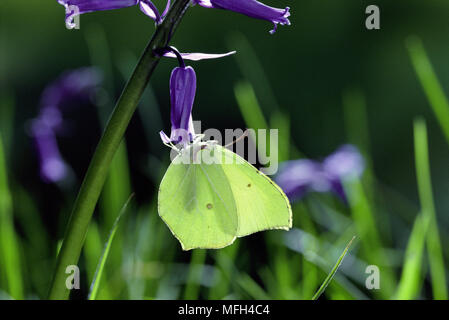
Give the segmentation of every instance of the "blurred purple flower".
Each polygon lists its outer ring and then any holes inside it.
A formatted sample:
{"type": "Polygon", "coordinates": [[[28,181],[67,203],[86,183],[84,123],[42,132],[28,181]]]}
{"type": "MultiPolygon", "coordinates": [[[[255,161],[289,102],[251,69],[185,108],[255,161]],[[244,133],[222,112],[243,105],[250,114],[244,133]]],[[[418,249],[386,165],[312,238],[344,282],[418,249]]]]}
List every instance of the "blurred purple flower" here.
{"type": "Polygon", "coordinates": [[[276,177],[275,180],[291,200],[296,200],[302,197],[309,191],[322,192],[333,192],[341,198],[344,202],[348,202],[344,191],[343,184],[346,181],[350,181],[358,178],[362,175],[365,166],[363,158],[357,148],[351,145],[344,145],[327,157],[321,162],[305,159],[290,161],[285,163],[276,177]]]}
{"type": "Polygon", "coordinates": [[[192,141],[195,136],[192,117],[192,111],[196,90],[196,75],[194,69],[189,66],[181,66],[175,68],[171,74],[170,83],[171,113],[171,133],[169,138],[162,130],[160,133],[162,141],[167,144],[174,143],[182,143],[184,144],[192,141]]]}
{"type": "Polygon", "coordinates": [[[51,122],[53,129],[57,129],[57,127],[61,122],[62,116],[61,111],[66,110],[72,107],[78,108],[79,105],[89,103],[95,91],[94,89],[100,85],[103,79],[101,71],[93,67],[85,67],[74,70],[70,70],[63,73],[58,78],[45,88],[41,97],[40,105],[41,107],[40,118],[49,123],[51,122]]]}
{"type": "Polygon", "coordinates": [[[56,134],[61,131],[64,127],[62,111],[72,106],[77,106],[88,103],[102,81],[102,76],[98,69],[94,68],[81,68],[76,70],[65,72],[57,79],[52,83],[46,87],[41,97],[41,108],[38,117],[32,120],[31,127],[31,133],[39,156],[40,168],[40,173],[43,180],[50,183],[55,183],[64,179],[69,171],[68,166],[61,156],[57,143],[56,134]]]}
{"type": "Polygon", "coordinates": [[[43,180],[48,183],[54,183],[63,180],[66,176],[68,172],[68,168],[67,165],[61,156],[58,147],[55,134],[51,128],[43,119],[37,119],[32,122],[31,132],[38,152],[40,165],[40,175],[43,180]]]}
{"type": "Polygon", "coordinates": [[[193,0],[198,4],[204,7],[209,8],[215,8],[229,10],[244,14],[250,17],[269,21],[274,24],[274,28],[269,33],[275,33],[278,24],[285,25],[290,25],[290,22],[288,18],[290,16],[289,7],[282,9],[271,7],[264,4],[258,1],[254,0],[193,0]]]}
{"type": "Polygon", "coordinates": [[[158,10],[150,0],[58,0],[58,3],[62,4],[66,9],[66,22],[68,26],[73,26],[73,21],[74,17],[80,14],[91,12],[117,9],[139,5],[142,12],[143,12],[158,24],[160,23],[168,11],[170,4],[170,0],[167,1],[166,7],[162,15],[159,14],[158,10]]]}

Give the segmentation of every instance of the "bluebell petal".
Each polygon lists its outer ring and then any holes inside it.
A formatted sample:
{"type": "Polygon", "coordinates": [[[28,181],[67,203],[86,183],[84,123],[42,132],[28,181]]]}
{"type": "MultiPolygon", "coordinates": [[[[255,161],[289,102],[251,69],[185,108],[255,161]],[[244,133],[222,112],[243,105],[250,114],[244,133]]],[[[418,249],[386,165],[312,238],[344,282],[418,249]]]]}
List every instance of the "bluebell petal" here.
{"type": "Polygon", "coordinates": [[[348,203],[348,199],[342,182],[338,179],[331,181],[331,191],[337,196],[347,205],[348,203]]]}
{"type": "MultiPolygon", "coordinates": [[[[194,61],[198,61],[208,59],[214,59],[226,57],[232,55],[236,53],[236,51],[220,54],[216,54],[198,53],[180,53],[183,59],[188,60],[194,61]]],[[[164,57],[177,58],[176,54],[171,51],[163,54],[164,57]]]]}
{"type": "Polygon", "coordinates": [[[44,123],[38,120],[33,122],[32,129],[32,133],[39,156],[41,178],[46,182],[51,183],[55,183],[61,181],[66,177],[68,170],[65,162],[60,155],[55,136],[52,130],[44,123]]]}
{"type": "Polygon", "coordinates": [[[154,5],[150,0],[58,0],[58,3],[62,4],[66,9],[66,24],[73,27],[74,25],[73,20],[75,16],[82,14],[91,12],[117,9],[134,6],[138,4],[140,5],[140,9],[148,16],[154,20],[158,23],[160,22],[161,18],[156,7],[154,5]]]}
{"type": "Polygon", "coordinates": [[[323,170],[329,175],[337,178],[343,180],[349,180],[360,177],[363,172],[365,167],[364,160],[357,148],[351,145],[344,145],[337,150],[326,158],[323,163],[323,170]]]}
{"type": "Polygon", "coordinates": [[[171,0],[168,0],[165,8],[161,16],[163,19],[166,16],[171,6],[171,0]]]}
{"type": "Polygon", "coordinates": [[[174,69],[171,75],[170,82],[171,112],[171,131],[170,140],[175,143],[187,143],[194,139],[195,134],[193,126],[192,112],[196,91],[196,75],[194,69],[189,66],[185,67],[178,67],[174,69]]]}
{"type": "Polygon", "coordinates": [[[168,144],[167,145],[171,143],[171,139],[166,135],[164,131],[160,131],[160,133],[159,131],[160,137],[164,144],[168,144]]]}
{"type": "Polygon", "coordinates": [[[320,172],[320,164],[314,161],[303,159],[290,161],[283,164],[275,178],[275,181],[291,200],[301,198],[311,187],[315,181],[317,176],[320,172]]]}
{"type": "Polygon", "coordinates": [[[74,70],[70,70],[65,72],[54,81],[46,87],[41,97],[40,103],[42,112],[50,108],[55,108],[60,111],[70,105],[77,105],[86,103],[90,100],[103,80],[103,75],[101,71],[94,67],[86,67],[74,70]]]}
{"type": "Polygon", "coordinates": [[[56,131],[62,126],[63,122],[61,111],[55,106],[50,106],[48,107],[44,107],[41,111],[39,117],[40,121],[46,126],[51,129],[51,130],[56,131]]]}
{"type": "Polygon", "coordinates": [[[304,159],[289,161],[281,165],[280,171],[274,179],[292,201],[300,198],[310,191],[323,193],[332,192],[340,198],[344,203],[348,203],[344,188],[344,182],[360,177],[364,169],[364,161],[362,156],[355,146],[348,145],[344,145],[321,162],[304,159]]]}
{"type": "Polygon", "coordinates": [[[158,24],[162,21],[160,20],[162,20],[157,8],[155,6],[151,1],[147,0],[141,0],[139,3],[140,8],[143,13],[144,13],[152,19],[158,24]]]}
{"type": "Polygon", "coordinates": [[[284,9],[276,8],[268,6],[258,1],[254,0],[195,0],[196,3],[204,7],[209,8],[215,8],[228,10],[238,12],[246,15],[253,18],[265,20],[272,22],[274,24],[274,28],[269,32],[274,33],[276,30],[278,24],[285,25],[290,25],[290,22],[288,18],[290,16],[289,7],[287,7],[284,9]]]}
{"type": "Polygon", "coordinates": [[[80,108],[79,106],[88,103],[101,84],[102,75],[97,68],[81,68],[74,70],[65,72],[53,82],[46,87],[41,97],[41,109],[38,117],[32,121],[31,132],[39,157],[40,169],[40,174],[44,181],[49,182],[58,182],[65,178],[68,172],[69,167],[62,158],[59,151],[57,143],[56,136],[65,126],[63,116],[63,112],[72,107],[80,108]]]}

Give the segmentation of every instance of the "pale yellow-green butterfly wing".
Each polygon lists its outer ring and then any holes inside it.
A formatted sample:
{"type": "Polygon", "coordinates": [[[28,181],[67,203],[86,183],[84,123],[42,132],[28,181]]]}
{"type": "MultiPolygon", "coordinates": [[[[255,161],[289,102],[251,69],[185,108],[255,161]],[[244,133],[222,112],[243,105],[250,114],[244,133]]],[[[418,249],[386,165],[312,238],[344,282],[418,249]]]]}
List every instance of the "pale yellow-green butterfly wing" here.
{"type": "Polygon", "coordinates": [[[226,175],[232,190],[237,208],[238,220],[238,225],[237,236],[242,237],[260,231],[274,229],[278,229],[289,230],[292,226],[292,213],[290,204],[288,199],[284,193],[268,176],[264,174],[238,155],[227,149],[220,146],[216,146],[223,154],[224,160],[222,166],[223,170],[226,175]]]}
{"type": "Polygon", "coordinates": [[[292,224],[292,213],[288,199],[279,187],[264,174],[236,154],[220,146],[206,143],[195,153],[195,158],[202,159],[207,156],[208,161],[200,161],[196,163],[179,163],[180,156],[171,164],[160,185],[158,204],[159,214],[175,236],[181,243],[184,250],[199,248],[221,248],[233,243],[236,237],[240,237],[260,231],[274,229],[281,229],[288,230],[292,224]]]}
{"type": "Polygon", "coordinates": [[[226,177],[220,165],[184,164],[171,163],[161,183],[159,191],[158,208],[159,214],[174,235],[180,242],[184,251],[196,248],[211,248],[215,249],[224,247],[232,243],[236,239],[238,221],[236,208],[233,194],[226,177]]]}

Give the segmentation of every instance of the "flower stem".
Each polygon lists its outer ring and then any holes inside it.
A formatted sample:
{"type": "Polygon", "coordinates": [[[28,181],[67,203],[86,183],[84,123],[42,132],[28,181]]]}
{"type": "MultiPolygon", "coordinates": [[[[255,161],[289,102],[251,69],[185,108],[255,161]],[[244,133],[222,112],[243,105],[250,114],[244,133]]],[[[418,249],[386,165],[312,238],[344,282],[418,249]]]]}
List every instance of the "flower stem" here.
{"type": "Polygon", "coordinates": [[[144,51],[132,75],[124,89],[109,120],[92,159],[75,203],[61,248],[58,255],[56,267],[48,297],[50,299],[68,299],[70,291],[66,286],[66,279],[70,275],[66,273],[66,268],[71,265],[77,265],[91,218],[105,182],[111,162],[117,150],[151,76],[161,57],[154,53],[163,48],[167,47],[173,33],[177,27],[189,5],[190,0],[177,0],[172,6],[163,22],[157,27],[153,36],[144,51]]]}

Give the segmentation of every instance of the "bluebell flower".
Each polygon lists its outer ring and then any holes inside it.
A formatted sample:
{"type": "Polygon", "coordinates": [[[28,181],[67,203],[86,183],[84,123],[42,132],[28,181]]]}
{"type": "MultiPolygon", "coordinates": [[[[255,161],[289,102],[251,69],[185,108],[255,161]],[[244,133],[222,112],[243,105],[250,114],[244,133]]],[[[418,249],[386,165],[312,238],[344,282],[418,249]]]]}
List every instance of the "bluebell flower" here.
{"type": "Polygon", "coordinates": [[[274,27],[269,33],[275,33],[278,24],[283,25],[290,25],[290,22],[288,18],[290,16],[289,7],[282,9],[271,7],[264,4],[258,1],[254,0],[193,0],[198,4],[204,7],[209,8],[215,8],[229,10],[244,14],[250,17],[269,21],[273,23],[274,27]]]}
{"type": "Polygon", "coordinates": [[[192,141],[195,136],[192,117],[192,110],[196,92],[196,75],[194,69],[189,66],[181,66],[175,68],[171,74],[170,83],[171,115],[171,133],[169,138],[162,130],[160,133],[162,141],[167,144],[173,143],[176,144],[180,143],[185,144],[192,141]]]}
{"type": "Polygon", "coordinates": [[[197,61],[205,59],[213,59],[225,57],[234,54],[236,51],[222,54],[188,53],[180,53],[175,47],[167,47],[161,54],[166,57],[178,58],[179,66],[172,71],[170,79],[171,121],[171,133],[169,137],[164,131],[160,131],[161,140],[167,145],[176,144],[180,144],[184,145],[194,140],[195,136],[192,117],[192,112],[196,91],[196,85],[197,81],[196,74],[193,68],[184,64],[184,59],[197,61]]]}
{"type": "Polygon", "coordinates": [[[42,119],[37,119],[32,122],[31,131],[39,157],[40,167],[40,175],[43,180],[48,183],[55,183],[64,179],[68,172],[68,166],[60,154],[55,134],[51,127],[42,119]]]}
{"type": "Polygon", "coordinates": [[[63,111],[67,110],[73,107],[79,108],[79,106],[89,102],[102,80],[102,74],[95,68],[81,68],[76,70],[65,72],[57,79],[52,83],[46,87],[41,96],[40,109],[39,115],[31,122],[30,132],[32,136],[39,156],[40,174],[43,180],[49,183],[55,183],[64,179],[67,175],[69,171],[69,167],[62,157],[59,150],[57,142],[57,134],[64,130],[63,111]]]}
{"type": "Polygon", "coordinates": [[[338,196],[346,203],[347,199],[343,186],[344,182],[359,178],[363,173],[365,166],[363,158],[357,148],[351,145],[344,145],[327,157],[322,162],[306,159],[302,159],[290,161],[284,163],[275,179],[276,182],[291,200],[297,200],[303,197],[307,193],[311,191],[318,192],[332,192],[338,196]]]}
{"type": "Polygon", "coordinates": [[[109,10],[117,9],[139,5],[142,12],[143,12],[158,24],[160,23],[167,13],[170,6],[170,0],[168,0],[165,10],[161,15],[155,5],[149,0],[58,0],[58,3],[62,4],[66,9],[66,24],[73,27],[73,20],[76,15],[82,14],[90,12],[109,10]]]}

